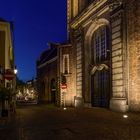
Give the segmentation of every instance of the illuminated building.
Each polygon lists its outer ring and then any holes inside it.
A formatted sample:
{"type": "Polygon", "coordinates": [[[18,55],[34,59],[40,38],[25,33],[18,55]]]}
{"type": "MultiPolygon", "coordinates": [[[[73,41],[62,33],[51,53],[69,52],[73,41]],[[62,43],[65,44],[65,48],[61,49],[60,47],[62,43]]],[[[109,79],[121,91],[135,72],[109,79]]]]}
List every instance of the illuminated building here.
{"type": "Polygon", "coordinates": [[[71,44],[67,43],[63,43],[65,44],[59,44],[57,47],[58,54],[57,69],[58,67],[57,72],[58,81],[57,84],[58,89],[57,92],[58,96],[57,97],[57,105],[58,105],[65,108],[67,106],[75,106],[75,100],[74,100],[76,96],[76,79],[75,81],[76,74],[76,70],[75,68],[76,66],[74,62],[75,62],[75,52],[71,44]]]}
{"type": "Polygon", "coordinates": [[[140,11],[139,7],[140,5],[140,1],[136,0],[74,0],[67,0],[68,4],[68,33],[70,42],[75,51],[76,58],[75,58],[73,63],[76,67],[76,79],[75,77],[76,85],[76,95],[74,98],[75,106],[97,107],[101,107],[110,108],[111,110],[124,112],[129,110],[136,111],[140,111],[140,70],[140,11]]]}
{"type": "MultiPolygon", "coordinates": [[[[140,11],[139,7],[140,5],[140,1],[136,0],[67,0],[67,4],[68,38],[68,43],[64,44],[56,44],[57,52],[57,57],[53,57],[56,59],[49,59],[42,64],[37,68],[39,69],[46,66],[46,70],[50,68],[50,72],[51,71],[54,72],[57,90],[55,98],[57,104],[61,106],[90,107],[101,107],[111,109],[111,110],[125,112],[129,110],[134,111],[140,111],[140,64],[140,11]],[[50,67],[49,64],[55,63],[55,69],[50,67]]],[[[43,87],[42,90],[50,90],[51,81],[49,81],[54,77],[48,79],[48,84],[43,87]]],[[[45,76],[43,76],[44,80],[45,82],[45,76]]],[[[50,100],[50,97],[45,97],[47,98],[50,100]]],[[[49,76],[52,75],[48,72],[49,76]]],[[[42,81],[42,87],[44,84],[42,81]]],[[[43,74],[43,70],[41,73],[43,74]]],[[[47,75],[46,80],[47,82],[47,75]]]]}

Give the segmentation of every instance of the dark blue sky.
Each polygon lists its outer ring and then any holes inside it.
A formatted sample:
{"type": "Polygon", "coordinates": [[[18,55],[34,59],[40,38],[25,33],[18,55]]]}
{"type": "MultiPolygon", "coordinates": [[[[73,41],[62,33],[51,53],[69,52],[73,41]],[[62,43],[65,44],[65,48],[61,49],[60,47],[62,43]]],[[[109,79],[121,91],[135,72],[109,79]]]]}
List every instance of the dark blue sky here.
{"type": "Polygon", "coordinates": [[[36,76],[36,61],[39,56],[41,52],[47,48],[47,42],[65,42],[67,37],[66,28],[67,30],[66,24],[67,20],[66,13],[67,3],[66,5],[67,0],[0,0],[0,17],[5,19],[9,21],[14,21],[15,31],[15,59],[17,67],[19,72],[18,73],[19,78],[23,80],[28,80],[36,76]]]}

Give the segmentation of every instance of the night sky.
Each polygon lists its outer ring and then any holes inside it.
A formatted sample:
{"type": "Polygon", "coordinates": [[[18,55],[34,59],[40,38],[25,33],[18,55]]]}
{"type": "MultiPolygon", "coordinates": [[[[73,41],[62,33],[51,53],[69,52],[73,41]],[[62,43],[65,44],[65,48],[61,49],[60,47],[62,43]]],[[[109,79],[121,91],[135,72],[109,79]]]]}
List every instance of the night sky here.
{"type": "Polygon", "coordinates": [[[15,43],[14,47],[15,49],[15,62],[17,66],[18,72],[18,77],[22,80],[26,81],[31,79],[36,76],[36,61],[39,56],[41,52],[47,49],[47,43],[50,42],[65,42],[67,37],[66,29],[67,30],[66,24],[67,20],[66,9],[67,7],[66,0],[0,0],[0,17],[5,19],[9,21],[14,21],[14,25],[15,43]]]}

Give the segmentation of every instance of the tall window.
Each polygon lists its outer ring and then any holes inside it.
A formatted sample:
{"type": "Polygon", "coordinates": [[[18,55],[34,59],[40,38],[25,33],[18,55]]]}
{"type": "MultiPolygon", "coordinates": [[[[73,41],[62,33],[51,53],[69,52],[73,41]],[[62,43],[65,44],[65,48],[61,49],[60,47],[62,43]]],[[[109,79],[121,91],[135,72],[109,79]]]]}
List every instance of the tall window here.
{"type": "Polygon", "coordinates": [[[108,47],[110,46],[108,41],[109,39],[108,40],[109,34],[108,36],[109,31],[108,33],[108,28],[105,26],[103,26],[101,27],[95,31],[95,32],[92,39],[93,42],[92,45],[93,43],[92,48],[92,57],[93,55],[92,60],[93,63],[97,63],[108,59],[108,54],[109,56],[108,52],[110,48],[108,47]]]}
{"type": "Polygon", "coordinates": [[[69,72],[69,54],[64,54],[63,57],[63,73],[68,74],[69,72]]]}

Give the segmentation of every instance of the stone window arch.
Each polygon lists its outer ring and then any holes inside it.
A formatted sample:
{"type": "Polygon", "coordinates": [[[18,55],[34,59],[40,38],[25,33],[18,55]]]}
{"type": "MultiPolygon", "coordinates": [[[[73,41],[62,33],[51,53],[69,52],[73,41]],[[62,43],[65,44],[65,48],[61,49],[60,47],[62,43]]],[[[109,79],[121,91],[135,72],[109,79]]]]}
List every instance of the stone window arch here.
{"type": "Polygon", "coordinates": [[[104,26],[99,27],[93,34],[91,42],[92,42],[91,45],[91,54],[92,64],[97,64],[108,59],[109,55],[108,51],[110,50],[109,35],[109,30],[107,26],[106,25],[102,25],[104,26]]]}
{"type": "MultiPolygon", "coordinates": [[[[85,57],[85,61],[86,61],[85,65],[87,65],[84,67],[89,67],[89,65],[95,63],[95,58],[93,59],[92,56],[94,54],[90,53],[88,53],[93,51],[95,52],[95,50],[91,50],[94,48],[90,47],[94,45],[93,42],[94,32],[96,35],[96,31],[99,32],[101,32],[99,31],[103,29],[107,30],[106,33],[105,37],[108,33],[109,34],[110,31],[109,30],[110,26],[109,28],[110,25],[108,20],[103,18],[99,19],[98,19],[94,21],[93,22],[88,29],[85,35],[84,47],[85,57]]],[[[106,42],[107,41],[110,39],[106,38],[106,42]]],[[[94,57],[95,57],[95,53],[94,55],[94,57]]],[[[106,51],[108,50],[107,48],[106,51]]],[[[107,53],[109,52],[105,52],[107,53]]],[[[108,54],[104,54],[106,55],[108,54]]],[[[100,38],[101,40],[101,37],[100,38]]]]}

